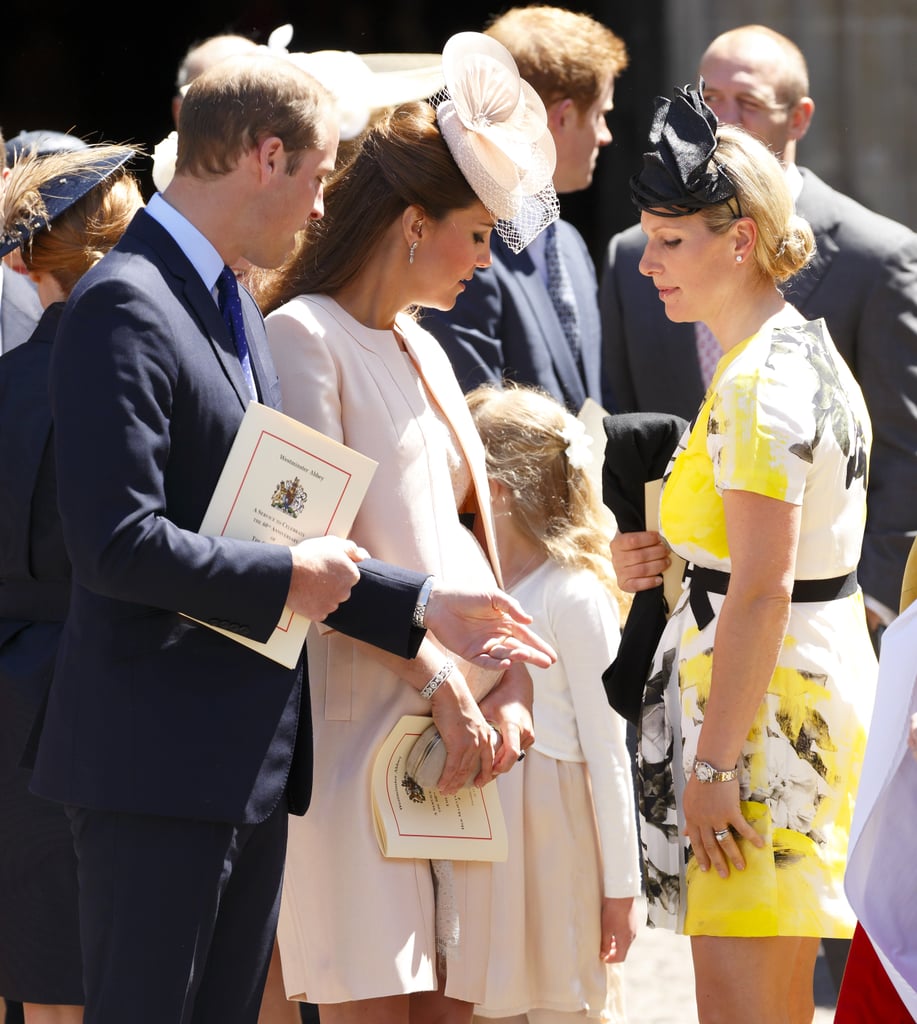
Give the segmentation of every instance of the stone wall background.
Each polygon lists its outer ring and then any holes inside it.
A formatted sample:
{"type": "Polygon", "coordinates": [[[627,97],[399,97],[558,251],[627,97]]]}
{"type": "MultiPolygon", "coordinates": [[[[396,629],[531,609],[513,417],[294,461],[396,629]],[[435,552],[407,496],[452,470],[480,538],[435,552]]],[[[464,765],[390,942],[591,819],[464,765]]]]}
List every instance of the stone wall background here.
{"type": "Polygon", "coordinates": [[[816,105],[811,128],[798,147],[797,159],[834,186],[876,210],[917,229],[917,0],[743,0],[667,0],[664,12],[666,63],[673,86],[695,80],[698,58],[709,41],[722,31],[747,23],[763,23],[791,38],[803,51],[809,67],[810,93],[816,105]]]}

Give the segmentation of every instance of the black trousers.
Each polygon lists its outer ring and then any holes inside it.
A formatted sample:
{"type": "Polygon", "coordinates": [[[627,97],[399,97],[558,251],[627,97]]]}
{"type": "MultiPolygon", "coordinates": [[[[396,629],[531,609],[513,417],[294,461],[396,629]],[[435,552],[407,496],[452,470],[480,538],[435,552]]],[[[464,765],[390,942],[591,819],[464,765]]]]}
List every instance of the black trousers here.
{"type": "Polygon", "coordinates": [[[86,999],[85,1024],[227,1024],[256,1024],[275,935],[286,845],[287,809],[284,801],[264,823],[240,826],[223,823],[68,808],[79,865],[80,921],[86,999]]]}

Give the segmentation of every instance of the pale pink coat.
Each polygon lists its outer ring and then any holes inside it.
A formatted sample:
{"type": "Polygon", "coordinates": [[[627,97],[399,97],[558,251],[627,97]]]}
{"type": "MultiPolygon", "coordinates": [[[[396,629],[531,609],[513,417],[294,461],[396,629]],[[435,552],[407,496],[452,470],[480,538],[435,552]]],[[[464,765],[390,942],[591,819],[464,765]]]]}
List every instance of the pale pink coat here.
{"type": "MultiPolygon", "coordinates": [[[[366,329],[327,296],[299,297],[267,317],[268,338],[281,383],[284,412],[376,460],[379,465],[350,535],[376,557],[451,580],[464,580],[493,585],[496,550],[482,447],[449,361],[436,340],[407,316],[397,318],[409,355],[400,350],[393,332],[366,329]],[[467,510],[475,510],[484,549],[459,522],[447,448],[457,444],[466,464],[467,510]],[[442,420],[450,425],[455,442],[449,446],[442,420]]],[[[409,684],[385,669],[341,634],[322,634],[313,626],[308,642],[315,748],[314,792],[307,816],[292,819],[279,935],[287,995],[315,1002],[335,1002],[436,989],[434,907],[430,861],[383,859],[372,829],[369,776],[376,751],[401,714],[430,714],[430,706],[409,684]]],[[[483,996],[490,937],[489,864],[454,863],[454,877],[460,936],[449,960],[447,995],[474,1002],[483,996]]]]}

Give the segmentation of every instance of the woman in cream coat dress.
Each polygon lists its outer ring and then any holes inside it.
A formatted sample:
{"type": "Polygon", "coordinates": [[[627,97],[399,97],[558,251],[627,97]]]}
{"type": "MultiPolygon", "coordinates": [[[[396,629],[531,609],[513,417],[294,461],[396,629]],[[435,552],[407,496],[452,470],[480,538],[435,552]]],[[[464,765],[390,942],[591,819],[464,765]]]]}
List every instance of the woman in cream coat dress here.
{"type": "MultiPolygon", "coordinates": [[[[499,575],[483,449],[447,355],[407,310],[419,305],[449,308],[477,267],[488,266],[490,231],[503,229],[522,247],[527,229],[500,217],[539,204],[529,238],[556,213],[544,112],[501,45],[478,33],[461,33],[443,51],[447,83],[484,52],[489,59],[478,101],[482,108],[515,96],[509,129],[529,131],[535,169],[520,167],[516,178],[536,178],[548,201],[530,194],[514,202],[505,191],[474,187],[494,180],[465,139],[475,118],[455,115],[455,104],[405,103],[370,130],[358,154],[328,185],[325,216],[278,277],[259,289],[272,353],[281,382],[285,412],[377,461],[378,467],[350,536],[374,554],[458,582],[491,586],[499,575]]],[[[383,858],[371,824],[370,777],[375,754],[401,715],[433,713],[451,755],[440,788],[454,791],[466,777],[482,784],[511,766],[531,739],[531,681],[515,665],[498,681],[459,663],[428,702],[418,691],[435,675],[449,653],[439,650],[410,662],[380,654],[350,638],[313,627],[308,646],[314,724],[315,778],[313,802],[306,817],[292,822],[278,936],[287,996],[320,1004],[323,1022],[437,1020],[470,1022],[473,1004],[483,996],[490,937],[490,864],[383,858]],[[496,724],[503,740],[496,755],[485,717],[496,724]],[[441,723],[443,703],[455,710],[441,723]]]]}

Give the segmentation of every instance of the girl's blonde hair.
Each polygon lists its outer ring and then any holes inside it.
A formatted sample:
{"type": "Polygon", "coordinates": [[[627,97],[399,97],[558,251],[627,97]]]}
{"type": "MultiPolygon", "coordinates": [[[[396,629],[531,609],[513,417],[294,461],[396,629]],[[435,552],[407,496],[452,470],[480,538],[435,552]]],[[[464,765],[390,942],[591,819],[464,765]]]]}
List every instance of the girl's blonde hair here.
{"type": "MultiPolygon", "coordinates": [[[[508,382],[501,388],[491,385],[480,385],[465,396],[485,449],[488,476],[509,488],[514,524],[556,562],[571,568],[592,570],[625,612],[629,601],[617,586],[608,548],[614,529],[585,467],[573,465],[567,453],[572,417],[554,397],[539,389],[508,382]]],[[[602,452],[593,452],[591,457],[601,460],[602,452]]]]}

